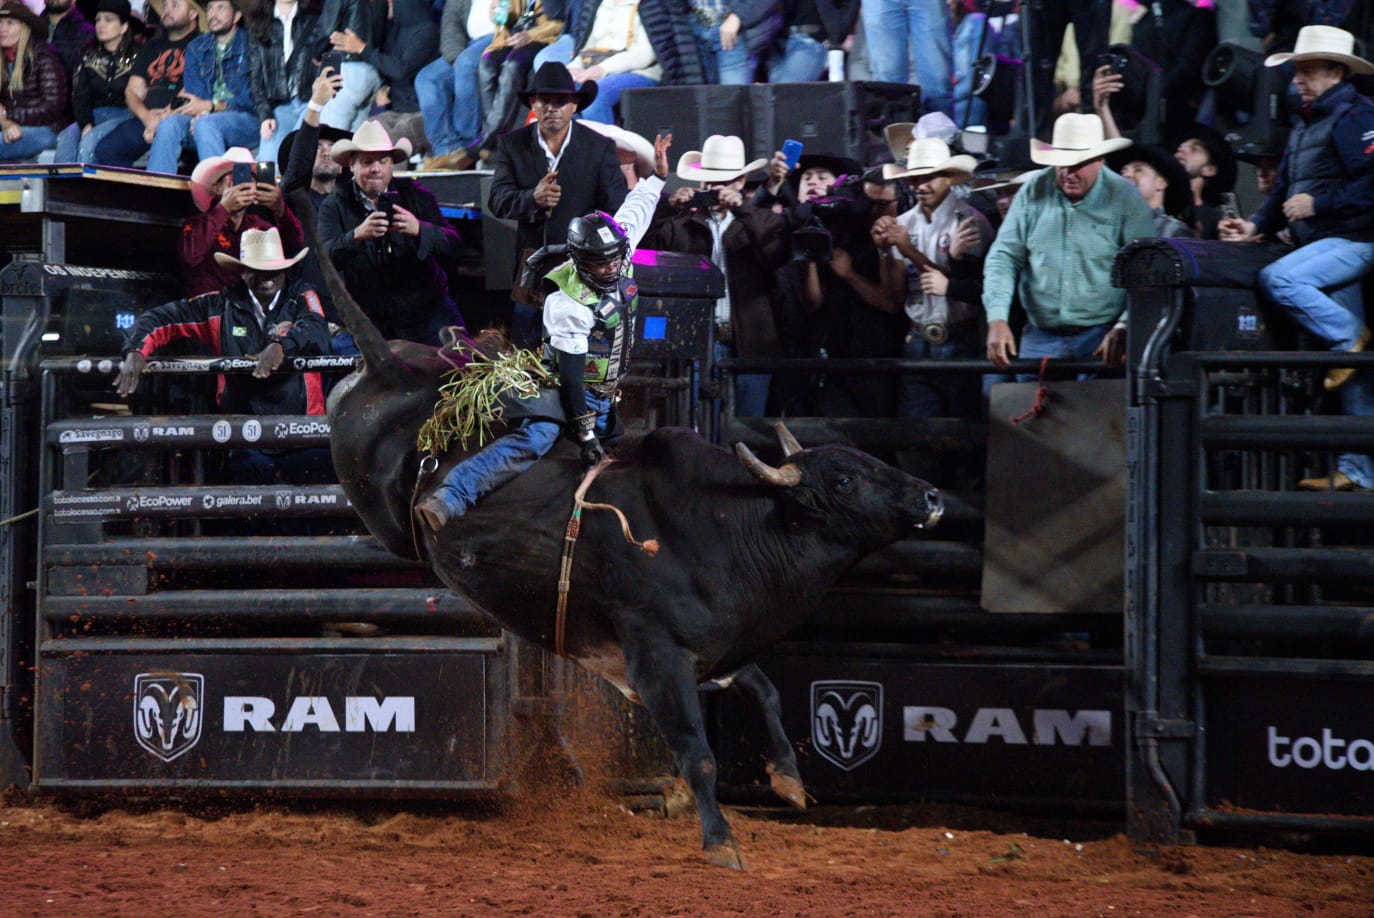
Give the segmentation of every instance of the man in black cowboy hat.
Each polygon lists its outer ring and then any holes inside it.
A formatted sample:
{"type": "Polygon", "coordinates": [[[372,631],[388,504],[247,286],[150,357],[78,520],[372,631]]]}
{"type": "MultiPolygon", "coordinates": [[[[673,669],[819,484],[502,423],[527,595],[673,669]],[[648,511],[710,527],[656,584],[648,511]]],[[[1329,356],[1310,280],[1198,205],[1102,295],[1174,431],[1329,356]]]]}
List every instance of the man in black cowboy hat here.
{"type": "Polygon", "coordinates": [[[1163,148],[1150,144],[1138,144],[1107,158],[1108,165],[1137,187],[1152,212],[1156,236],[1164,238],[1194,235],[1192,228],[1177,217],[1187,211],[1192,201],[1189,179],[1181,164],[1163,148]]]}
{"type": "MultiPolygon", "coordinates": [[[[489,162],[495,171],[486,210],[491,216],[518,221],[516,251],[522,256],[545,245],[565,243],[568,223],[574,218],[596,210],[614,214],[624,200],[628,189],[613,141],[573,121],[575,115],[596,98],[596,82],[589,80],[577,88],[567,67],[554,61],[541,66],[520,98],[535,114],[536,121],[502,137],[489,162]]],[[[521,346],[532,346],[540,340],[538,313],[519,289],[512,294],[516,302],[511,331],[512,341],[521,346]]]]}

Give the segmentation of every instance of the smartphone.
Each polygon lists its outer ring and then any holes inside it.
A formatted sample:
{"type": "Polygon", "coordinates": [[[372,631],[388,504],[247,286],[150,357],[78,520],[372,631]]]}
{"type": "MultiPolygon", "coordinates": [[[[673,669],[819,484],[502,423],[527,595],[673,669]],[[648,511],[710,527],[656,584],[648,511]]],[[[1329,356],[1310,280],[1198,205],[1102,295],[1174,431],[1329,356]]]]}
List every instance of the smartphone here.
{"type": "Polygon", "coordinates": [[[248,163],[236,162],[232,164],[231,181],[232,185],[236,186],[244,184],[252,184],[254,181],[254,163],[248,163]]]}
{"type": "Polygon", "coordinates": [[[803,149],[803,144],[797,140],[791,139],[786,139],[781,148],[782,153],[789,171],[795,170],[803,149]]]}
{"type": "Polygon", "coordinates": [[[322,54],[320,65],[322,71],[327,67],[332,69],[335,74],[341,74],[341,66],[344,60],[343,52],[336,50],[328,50],[322,54]]]}
{"type": "Polygon", "coordinates": [[[175,110],[179,109],[191,101],[188,97],[178,95],[174,97],[169,104],[169,108],[175,110]]]}
{"type": "Polygon", "coordinates": [[[714,207],[719,201],[719,188],[712,188],[710,189],[704,189],[694,192],[688,202],[688,207],[693,210],[705,210],[714,207]]]}
{"type": "Polygon", "coordinates": [[[1106,67],[1111,74],[1123,74],[1130,63],[1127,54],[1116,51],[1108,51],[1097,54],[1095,61],[1095,69],[1106,67]]]}
{"type": "Polygon", "coordinates": [[[385,191],[379,195],[378,200],[377,209],[385,214],[389,223],[394,219],[395,208],[399,200],[399,196],[397,192],[393,191],[385,191]]]}
{"type": "Polygon", "coordinates": [[[1240,219],[1241,215],[1237,197],[1234,192],[1224,192],[1221,197],[1220,213],[1222,219],[1240,219]]]}
{"type": "Polygon", "coordinates": [[[257,184],[276,185],[276,164],[271,162],[263,161],[265,162],[257,162],[254,167],[254,180],[257,184]]]}

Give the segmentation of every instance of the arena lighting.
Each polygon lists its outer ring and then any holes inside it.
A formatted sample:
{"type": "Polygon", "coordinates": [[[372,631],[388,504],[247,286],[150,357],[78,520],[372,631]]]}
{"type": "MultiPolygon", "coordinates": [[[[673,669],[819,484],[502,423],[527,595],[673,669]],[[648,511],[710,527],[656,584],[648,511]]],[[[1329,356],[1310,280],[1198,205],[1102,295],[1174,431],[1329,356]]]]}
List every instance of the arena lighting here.
{"type": "Polygon", "coordinates": [[[974,63],[972,94],[986,102],[988,127],[995,133],[1005,133],[1017,109],[1018,93],[1023,62],[991,53],[980,56],[974,63]]]}
{"type": "Polygon", "coordinates": [[[1216,92],[1216,127],[1233,147],[1238,155],[1258,156],[1273,131],[1288,126],[1287,96],[1289,78],[1287,68],[1263,66],[1263,54],[1229,43],[1222,43],[1209,54],[1203,66],[1203,82],[1216,92]]]}

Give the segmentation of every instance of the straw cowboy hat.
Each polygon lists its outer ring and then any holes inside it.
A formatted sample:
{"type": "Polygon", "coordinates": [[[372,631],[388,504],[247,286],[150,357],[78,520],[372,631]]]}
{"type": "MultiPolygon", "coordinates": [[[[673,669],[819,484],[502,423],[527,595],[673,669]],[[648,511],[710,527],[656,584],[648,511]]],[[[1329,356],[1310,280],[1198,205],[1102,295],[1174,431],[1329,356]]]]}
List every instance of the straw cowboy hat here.
{"type": "Polygon", "coordinates": [[[1354,54],[1355,37],[1352,33],[1332,26],[1310,25],[1302,28],[1298,34],[1293,52],[1273,54],[1266,58],[1265,65],[1269,67],[1279,66],[1289,61],[1299,62],[1311,60],[1331,61],[1345,66],[1354,74],[1374,74],[1374,64],[1354,54]]]}
{"type": "Polygon", "coordinates": [[[190,179],[190,189],[195,205],[203,212],[208,210],[218,198],[211,190],[211,186],[221,177],[232,170],[235,163],[253,164],[255,159],[251,151],[244,147],[231,147],[221,156],[211,156],[201,161],[194,167],[190,179]]]}
{"type": "Polygon", "coordinates": [[[895,163],[903,161],[913,140],[929,138],[937,138],[947,143],[951,142],[960,132],[958,127],[948,116],[941,112],[931,112],[921,117],[918,122],[901,122],[888,125],[884,129],[885,139],[895,163]]]}
{"type": "Polygon", "coordinates": [[[336,142],[331,151],[331,158],[341,165],[347,166],[352,155],[356,153],[381,153],[389,155],[393,162],[408,160],[412,152],[412,147],[409,139],[401,138],[394,141],[380,122],[373,120],[364,122],[349,139],[336,142]]]}
{"type": "Polygon", "coordinates": [[[642,136],[613,124],[592,121],[583,119],[581,124],[612,140],[621,154],[622,163],[628,162],[626,156],[633,157],[636,174],[642,178],[654,173],[655,161],[655,152],[654,145],[642,136]]]}
{"type": "Polygon", "coordinates": [[[1040,165],[1072,167],[1131,146],[1133,142],[1127,138],[1104,139],[1103,123],[1100,117],[1094,114],[1067,113],[1058,117],[1054,123],[1052,141],[1048,144],[1033,138],[1031,142],[1030,153],[1033,162],[1040,165]]]}
{"type": "Polygon", "coordinates": [[[279,231],[275,226],[265,230],[249,229],[242,234],[240,248],[240,258],[235,258],[227,253],[215,252],[214,256],[216,263],[226,267],[234,266],[265,272],[282,271],[298,263],[309,251],[308,247],[304,247],[293,257],[288,259],[284,255],[279,231]]]}
{"type": "Polygon", "coordinates": [[[18,0],[0,0],[0,18],[13,18],[25,24],[38,38],[46,40],[48,27],[45,17],[35,13],[18,0]]]}
{"type": "Polygon", "coordinates": [[[741,176],[767,166],[767,160],[762,158],[746,163],[744,143],[738,136],[713,134],[707,138],[701,151],[685,152],[679,160],[676,172],[679,178],[691,181],[714,183],[732,181],[741,176]]]}
{"type": "Polygon", "coordinates": [[[907,151],[905,167],[901,162],[883,165],[883,179],[890,180],[921,177],[945,173],[956,173],[952,177],[962,183],[970,178],[977,167],[977,160],[972,156],[965,154],[951,155],[948,145],[943,141],[932,137],[912,140],[907,151]]]}
{"type": "Polygon", "coordinates": [[[555,61],[550,61],[543,64],[533,76],[527,88],[518,94],[521,102],[528,107],[532,107],[534,97],[540,95],[566,96],[577,103],[577,111],[581,111],[594,102],[598,93],[597,83],[593,80],[585,80],[579,88],[565,64],[555,61]]]}

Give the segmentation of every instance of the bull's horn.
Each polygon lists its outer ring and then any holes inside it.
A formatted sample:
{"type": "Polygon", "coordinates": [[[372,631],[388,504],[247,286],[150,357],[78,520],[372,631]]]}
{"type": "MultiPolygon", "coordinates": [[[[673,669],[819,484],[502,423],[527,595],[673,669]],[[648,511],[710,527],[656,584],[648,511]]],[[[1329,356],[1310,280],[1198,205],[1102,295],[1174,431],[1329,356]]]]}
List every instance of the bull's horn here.
{"type": "Polygon", "coordinates": [[[774,427],[785,457],[789,457],[795,453],[799,452],[804,448],[781,420],[775,422],[774,427]]]}
{"type": "Polygon", "coordinates": [[[768,484],[784,487],[793,487],[800,483],[802,476],[801,470],[794,464],[788,463],[779,468],[775,468],[758,459],[744,443],[740,442],[735,445],[736,453],[742,463],[755,477],[768,484]]]}

